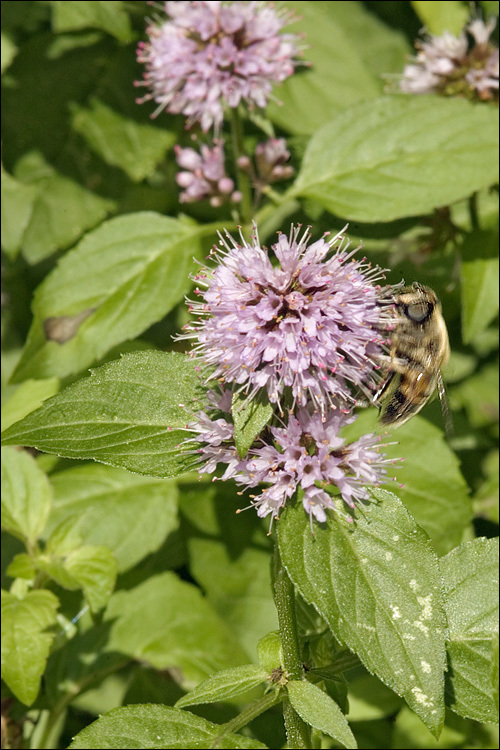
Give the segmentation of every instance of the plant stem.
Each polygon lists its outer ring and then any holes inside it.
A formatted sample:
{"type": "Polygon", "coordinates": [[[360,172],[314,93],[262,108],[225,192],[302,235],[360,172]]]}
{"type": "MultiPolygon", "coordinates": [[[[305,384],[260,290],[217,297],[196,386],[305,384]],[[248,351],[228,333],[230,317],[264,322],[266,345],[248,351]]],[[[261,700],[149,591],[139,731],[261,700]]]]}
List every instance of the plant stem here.
{"type": "Polygon", "coordinates": [[[238,108],[233,108],[231,111],[231,131],[233,151],[238,188],[242,195],[241,206],[240,210],[242,223],[245,225],[250,224],[252,217],[250,176],[238,166],[238,158],[246,155],[245,152],[243,138],[243,130],[242,123],[238,108]]]}
{"type": "MultiPolygon", "coordinates": [[[[289,679],[299,680],[303,679],[303,669],[298,634],[295,604],[295,592],[294,587],[282,563],[278,545],[276,540],[272,562],[272,572],[275,606],[276,604],[283,654],[283,667],[289,679]]],[[[288,748],[309,748],[311,741],[310,728],[300,717],[286,698],[284,702],[284,718],[288,744],[288,748]]]]}
{"type": "Polygon", "coordinates": [[[254,702],[234,718],[221,726],[221,731],[214,740],[212,747],[217,747],[218,743],[226,734],[236,732],[244,726],[245,726],[258,716],[263,713],[276,704],[283,700],[283,695],[276,690],[263,696],[260,700],[254,702]]]}

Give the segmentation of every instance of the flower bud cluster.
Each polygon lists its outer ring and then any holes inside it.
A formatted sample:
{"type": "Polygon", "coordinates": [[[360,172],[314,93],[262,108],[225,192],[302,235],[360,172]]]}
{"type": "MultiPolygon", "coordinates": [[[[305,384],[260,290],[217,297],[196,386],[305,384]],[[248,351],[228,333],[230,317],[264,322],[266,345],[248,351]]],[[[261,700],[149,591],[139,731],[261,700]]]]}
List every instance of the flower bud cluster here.
{"type": "Polygon", "coordinates": [[[175,150],[177,163],[183,170],[176,175],[177,184],[183,189],[180,195],[180,202],[196,202],[207,199],[213,207],[218,207],[229,201],[236,203],[241,202],[241,193],[235,189],[234,181],[228,177],[225,171],[223,144],[215,142],[213,148],[202,144],[200,154],[192,148],[181,148],[177,146],[175,150]]]}

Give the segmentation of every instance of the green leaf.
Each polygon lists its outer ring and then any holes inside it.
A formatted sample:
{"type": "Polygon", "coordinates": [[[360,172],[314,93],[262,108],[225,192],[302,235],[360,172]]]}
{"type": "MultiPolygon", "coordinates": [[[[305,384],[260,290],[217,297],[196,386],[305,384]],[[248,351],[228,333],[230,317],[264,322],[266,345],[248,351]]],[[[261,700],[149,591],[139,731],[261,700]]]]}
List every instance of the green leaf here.
{"type": "MultiPolygon", "coordinates": [[[[35,565],[64,588],[73,591],[81,589],[92,612],[96,613],[107,604],[115,585],[117,573],[117,564],[112,553],[107,547],[86,545],[70,551],[59,552],[59,558],[54,552],[40,555],[34,559],[35,565]]],[[[73,542],[77,541],[73,538],[73,542]]]]}
{"type": "Polygon", "coordinates": [[[210,747],[215,744],[219,748],[265,748],[266,746],[256,740],[230,733],[224,734],[218,739],[223,731],[221,726],[182,710],[165,706],[152,704],[137,704],[114,709],[85,728],[74,738],[68,750],[80,750],[100,747],[103,750],[110,750],[182,748],[197,748],[210,747]]]}
{"type": "Polygon", "coordinates": [[[36,292],[33,304],[34,318],[21,360],[13,376],[15,382],[31,377],[42,378],[54,375],[63,376],[79,371],[103,356],[115,345],[133,338],[167,314],[182,298],[188,287],[187,277],[192,257],[197,252],[200,229],[152,212],[142,212],[113,218],[86,236],[76,248],[65,255],[53,272],[47,276],[36,292]]]}
{"type": "Polygon", "coordinates": [[[21,383],[7,401],[2,404],[1,413],[2,429],[4,430],[11,425],[20,420],[28,414],[36,409],[48,398],[58,393],[60,382],[58,378],[54,377],[42,380],[36,380],[30,379],[21,383]]]}
{"type": "Polygon", "coordinates": [[[18,699],[27,705],[31,705],[38,695],[41,677],[44,671],[53,635],[42,631],[56,623],[56,611],[59,605],[57,597],[49,591],[30,591],[22,600],[2,589],[1,596],[1,604],[2,616],[1,620],[2,638],[1,654],[2,668],[2,677],[18,699]]]}
{"type": "Polygon", "coordinates": [[[142,477],[120,469],[93,464],[89,464],[53,474],[50,478],[54,491],[54,504],[49,523],[47,533],[64,521],[73,521],[83,542],[92,545],[104,545],[112,551],[118,564],[118,571],[122,572],[134,566],[145,557],[159,548],[169,534],[177,528],[177,487],[173,481],[142,477]]]}
{"type": "Polygon", "coordinates": [[[45,474],[38,467],[33,457],[24,451],[9,447],[2,451],[1,484],[2,527],[9,532],[32,546],[43,533],[52,505],[52,490],[45,474]]]}
{"type": "Polygon", "coordinates": [[[178,669],[180,684],[187,690],[192,689],[199,682],[217,671],[247,663],[247,657],[233,633],[203,597],[197,587],[179,580],[174,573],[166,572],[150,578],[132,590],[116,592],[111,599],[104,617],[112,623],[107,651],[120,651],[135,659],[145,660],[157,669],[178,669]]]}
{"type": "Polygon", "coordinates": [[[1,32],[1,72],[2,74],[10,65],[19,50],[8,35],[1,32]]]}
{"type": "MultiPolygon", "coordinates": [[[[366,99],[373,99],[381,93],[383,83],[375,77],[365,64],[358,46],[336,17],[335,3],[314,3],[301,1],[287,3],[287,9],[293,10],[300,19],[300,33],[306,34],[307,46],[304,56],[309,68],[298,67],[296,73],[273,91],[281,105],[271,104],[266,109],[268,116],[287,131],[295,133],[314,133],[318,126],[329,120],[334,112],[366,99]]],[[[297,26],[291,25],[290,31],[297,33],[297,26]]]]}
{"type": "Polygon", "coordinates": [[[56,33],[78,30],[88,28],[94,28],[101,29],[114,36],[121,42],[126,43],[132,41],[133,37],[129,17],[125,10],[121,1],[117,0],[76,1],[72,0],[51,0],[50,4],[53,9],[53,28],[56,33]]]}
{"type": "Polygon", "coordinates": [[[231,409],[234,425],[234,436],[236,445],[240,458],[244,458],[249,449],[269,422],[273,415],[274,411],[273,406],[269,401],[265,395],[260,394],[250,400],[238,394],[233,394],[231,409]]]}
{"type": "Polygon", "coordinates": [[[426,536],[394,495],[384,491],[372,491],[377,501],[366,507],[362,516],[359,512],[354,526],[348,525],[333,512],[325,525],[316,524],[312,536],[308,517],[301,506],[291,507],[279,521],[279,541],[282,559],[293,581],[306,601],[312,604],[327,622],[335,637],[357,654],[365,666],[405,700],[435,734],[439,734],[444,714],[445,621],[437,559],[426,536]]]}
{"type": "MultiPolygon", "coordinates": [[[[464,531],[472,520],[473,512],[467,484],[461,473],[459,461],[444,437],[443,432],[418,414],[411,421],[384,437],[380,451],[395,462],[388,472],[400,486],[395,491],[417,522],[429,535],[438,554],[445,554],[462,541],[464,531]]],[[[377,420],[377,411],[373,409],[362,412],[354,424],[343,431],[343,435],[353,440],[364,434],[380,431],[380,425],[377,420]]]]}
{"type": "Polygon", "coordinates": [[[447,615],[449,627],[448,648],[450,667],[447,677],[447,701],[451,708],[461,715],[482,722],[498,722],[498,709],[494,700],[491,676],[495,646],[498,636],[498,601],[496,579],[498,575],[498,539],[478,538],[455,549],[440,560],[444,583],[447,615]]]}
{"type": "Polygon", "coordinates": [[[492,695],[497,714],[499,710],[499,673],[500,669],[499,658],[499,640],[496,638],[493,645],[491,679],[492,691],[492,695]]]}
{"type": "Polygon", "coordinates": [[[498,181],[498,166],[495,155],[498,144],[498,110],[462,100],[431,96],[408,97],[394,96],[363,103],[341,113],[333,120],[316,131],[307,148],[297,180],[289,196],[314,198],[325,209],[339,216],[364,222],[385,222],[404,217],[429,213],[438,207],[450,204],[498,181]]]}
{"type": "Polygon", "coordinates": [[[2,201],[1,212],[1,246],[10,259],[15,259],[20,251],[24,234],[31,218],[35,201],[39,193],[39,186],[26,185],[12,177],[2,167],[1,172],[1,197],[2,201]]]}
{"type": "Polygon", "coordinates": [[[164,158],[167,151],[175,143],[175,133],[147,124],[142,124],[113,110],[98,99],[91,101],[91,108],[73,107],[72,127],[85,138],[89,145],[107,164],[123,169],[132,181],[139,181],[151,175],[160,161],[164,158]]]}
{"type": "Polygon", "coordinates": [[[192,360],[182,354],[144,351],[130,354],[94,370],[89,377],[80,380],[44,403],[40,408],[9,428],[4,434],[5,444],[29,445],[44,451],[71,458],[92,458],[100,462],[144,474],[163,477],[174,476],[185,471],[189,462],[179,449],[179,444],[186,436],[184,429],[191,416],[191,410],[204,394],[192,360]]]}
{"type": "Polygon", "coordinates": [[[311,726],[327,734],[347,748],[358,748],[357,743],[342,712],[337,704],[328,695],[315,685],[306,681],[292,680],[287,683],[287,691],[291,704],[302,719],[311,726]]]}
{"type": "Polygon", "coordinates": [[[226,701],[231,698],[242,695],[268,681],[268,676],[263,669],[254,665],[247,665],[221,671],[210,677],[178,700],[175,705],[177,708],[221,701],[226,701]]]}
{"type": "Polygon", "coordinates": [[[432,0],[411,0],[411,4],[421,21],[426,30],[432,34],[439,35],[446,31],[458,36],[468,21],[470,12],[467,6],[459,0],[441,0],[439,3],[432,0]]]}
{"type": "Polygon", "coordinates": [[[485,330],[498,313],[499,309],[499,269],[498,246],[498,232],[488,231],[479,231],[467,235],[462,246],[461,281],[462,303],[462,336],[464,343],[470,343],[477,335],[485,330]]]}
{"type": "Polygon", "coordinates": [[[36,188],[36,193],[28,223],[22,236],[22,254],[30,264],[36,264],[58,250],[65,249],[81,238],[84,232],[99,224],[115,207],[114,202],[104,199],[58,173],[48,164],[38,152],[31,152],[21,159],[16,166],[16,177],[27,185],[36,188]]]}
{"type": "Polygon", "coordinates": [[[115,586],[117,571],[116,561],[112,553],[106,546],[83,546],[68,555],[65,560],[64,566],[68,573],[77,581],[81,588],[92,612],[97,612],[105,606],[109,599],[115,586]]]}
{"type": "Polygon", "coordinates": [[[25,553],[16,554],[8,566],[6,572],[7,575],[12,578],[22,578],[28,580],[34,580],[36,573],[36,569],[32,557],[25,553]]]}

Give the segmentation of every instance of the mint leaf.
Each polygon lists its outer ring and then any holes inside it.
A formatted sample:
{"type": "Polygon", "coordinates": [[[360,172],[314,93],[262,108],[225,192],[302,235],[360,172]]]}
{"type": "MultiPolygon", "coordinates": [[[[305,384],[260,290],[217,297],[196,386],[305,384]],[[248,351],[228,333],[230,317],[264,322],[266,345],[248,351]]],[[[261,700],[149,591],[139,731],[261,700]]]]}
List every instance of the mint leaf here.
{"type": "Polygon", "coordinates": [[[87,28],[94,28],[101,29],[114,36],[121,42],[127,43],[133,39],[129,16],[120,0],[77,1],[73,0],[50,0],[53,8],[53,28],[55,32],[61,32],[74,31],[87,28]]]}
{"type": "Polygon", "coordinates": [[[54,377],[42,380],[37,380],[29,379],[18,386],[13,393],[2,405],[1,417],[3,431],[12,424],[20,420],[25,416],[36,409],[48,398],[58,392],[60,383],[59,379],[54,377]]]}
{"type": "Polygon", "coordinates": [[[179,669],[179,679],[185,690],[191,689],[214,672],[247,663],[248,659],[232,631],[206,601],[197,587],[182,581],[171,571],[150,578],[132,590],[115,592],[110,601],[104,618],[112,624],[107,651],[119,651],[142,661],[146,661],[158,669],[179,669]]]}
{"type": "Polygon", "coordinates": [[[259,749],[267,747],[256,740],[230,733],[223,734],[223,728],[191,713],[175,708],[152,704],[137,704],[114,709],[83,729],[74,739],[68,750],[82,750],[86,748],[100,748],[104,750],[125,750],[131,748],[146,748],[162,750],[166,748],[199,748],[215,746],[222,749],[239,748],[259,749]]]}
{"type": "Polygon", "coordinates": [[[458,0],[445,0],[437,3],[424,0],[411,0],[411,4],[413,8],[418,15],[423,25],[430,34],[440,35],[447,31],[457,36],[460,34],[470,17],[468,7],[458,0]]]}
{"type": "Polygon", "coordinates": [[[137,475],[121,469],[95,464],[87,464],[53,474],[49,477],[54,490],[54,503],[47,530],[47,534],[64,522],[73,522],[83,543],[93,545],[104,545],[111,550],[118,564],[118,570],[122,572],[132,567],[149,554],[156,551],[172,531],[177,528],[177,485],[171,480],[161,480],[137,475]]]}
{"type": "MultiPolygon", "coordinates": [[[[287,2],[287,7],[300,17],[300,31],[306,35],[308,46],[303,57],[310,63],[310,67],[300,70],[300,75],[293,75],[277,88],[274,93],[281,105],[271,103],[265,110],[272,120],[289,132],[310,134],[315,132],[319,125],[329,121],[333,113],[366,99],[373,99],[381,93],[382,83],[365,64],[359,46],[337,17],[336,3],[287,2]],[[297,117],[299,107],[301,116],[297,117]]],[[[296,32],[296,26],[291,26],[290,30],[296,32]]]]}
{"type": "Polygon", "coordinates": [[[498,712],[491,680],[496,643],[498,638],[498,594],[496,582],[498,574],[498,539],[477,538],[458,547],[440,560],[444,583],[449,632],[447,645],[450,663],[450,668],[447,677],[447,701],[451,708],[462,716],[482,722],[498,722],[498,712]]]}
{"type": "Polygon", "coordinates": [[[289,196],[312,198],[328,211],[344,218],[366,222],[386,222],[407,216],[426,214],[443,205],[448,205],[498,181],[498,164],[494,155],[498,147],[498,110],[462,100],[431,96],[382,98],[352,107],[315,132],[308,145],[297,180],[289,196]]]}
{"type": "Polygon", "coordinates": [[[39,192],[39,187],[31,185],[26,185],[12,177],[2,167],[1,172],[1,196],[2,200],[1,211],[1,246],[10,259],[17,257],[22,245],[24,233],[30,221],[35,201],[39,192]]]}
{"type": "Polygon", "coordinates": [[[19,599],[11,593],[1,590],[1,617],[2,644],[1,649],[2,677],[19,700],[27,705],[31,705],[38,695],[40,683],[53,638],[52,634],[44,632],[46,628],[56,623],[56,611],[59,605],[57,597],[51,591],[29,591],[23,599],[19,599]]]}
{"type": "Polygon", "coordinates": [[[325,733],[347,748],[357,748],[358,746],[344,715],[334,700],[317,686],[306,681],[290,680],[287,685],[287,690],[291,704],[302,719],[312,727],[325,733]]]}
{"type": "Polygon", "coordinates": [[[7,447],[2,451],[1,478],[1,492],[2,528],[32,546],[43,533],[52,505],[52,490],[45,474],[37,465],[35,459],[25,451],[7,447]]]}
{"type": "Polygon", "coordinates": [[[6,430],[3,437],[6,444],[29,445],[44,451],[71,458],[92,458],[100,462],[159,477],[175,476],[186,470],[190,463],[179,448],[179,443],[187,436],[184,428],[204,393],[192,361],[183,354],[144,351],[130,354],[94,370],[89,377],[82,379],[43,403],[40,408],[6,430]]]}
{"type": "Polygon", "coordinates": [[[326,525],[316,524],[312,536],[308,517],[301,506],[292,507],[281,518],[279,526],[279,541],[282,558],[291,578],[306,601],[312,604],[327,622],[334,636],[358,655],[367,668],[407,701],[433,733],[439,734],[444,717],[445,620],[437,559],[425,534],[394,495],[384,491],[372,491],[376,500],[365,508],[363,515],[358,511],[354,525],[349,525],[332,512],[326,525]]]}
{"type": "Polygon", "coordinates": [[[26,187],[36,189],[28,222],[22,235],[22,254],[30,264],[38,263],[58,250],[65,249],[80,239],[84,232],[98,225],[116,206],[112,201],[106,200],[59,173],[48,164],[38,152],[29,152],[16,164],[16,177],[22,180],[26,187]]]}
{"type": "Polygon", "coordinates": [[[123,169],[132,181],[139,181],[151,175],[159,162],[163,159],[168,149],[172,147],[175,141],[175,133],[147,124],[142,124],[113,110],[98,99],[93,99],[90,109],[74,106],[72,124],[74,129],[84,137],[90,146],[107,164],[123,169]]]}
{"type": "Polygon", "coordinates": [[[269,401],[265,395],[259,395],[251,399],[247,399],[234,393],[232,401],[231,409],[234,425],[234,437],[239,456],[242,458],[246,455],[249,449],[273,416],[274,411],[273,406],[269,401]]]}
{"type": "Polygon", "coordinates": [[[78,246],[66,255],[38,288],[33,303],[34,317],[27,343],[13,377],[14,383],[30,377],[43,378],[54,375],[63,376],[80,371],[102,357],[113,347],[138,335],[169,312],[181,299],[189,287],[187,276],[193,257],[198,251],[200,229],[152,212],[140,212],[114,218],[87,235],[78,246]]]}
{"type": "Polygon", "coordinates": [[[263,669],[254,665],[247,665],[218,672],[202,682],[191,691],[177,701],[175,706],[179,708],[187,706],[224,701],[237,696],[242,695],[260,685],[267,682],[268,676],[263,669]]]}

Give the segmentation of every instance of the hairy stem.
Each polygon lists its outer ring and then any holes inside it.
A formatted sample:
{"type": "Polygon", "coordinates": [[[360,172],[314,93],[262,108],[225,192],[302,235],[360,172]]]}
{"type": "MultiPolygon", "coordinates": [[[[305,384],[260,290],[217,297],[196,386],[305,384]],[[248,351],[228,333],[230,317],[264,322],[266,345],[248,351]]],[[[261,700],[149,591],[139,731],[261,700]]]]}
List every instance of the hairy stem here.
{"type": "MultiPolygon", "coordinates": [[[[279,551],[278,543],[275,542],[272,564],[272,573],[275,605],[277,609],[279,626],[283,653],[283,667],[289,679],[300,680],[303,676],[303,667],[299,642],[295,604],[295,594],[294,587],[283,565],[279,551]]],[[[309,726],[302,720],[288,700],[284,700],[284,718],[288,744],[288,748],[310,748],[311,739],[309,726]]]]}

